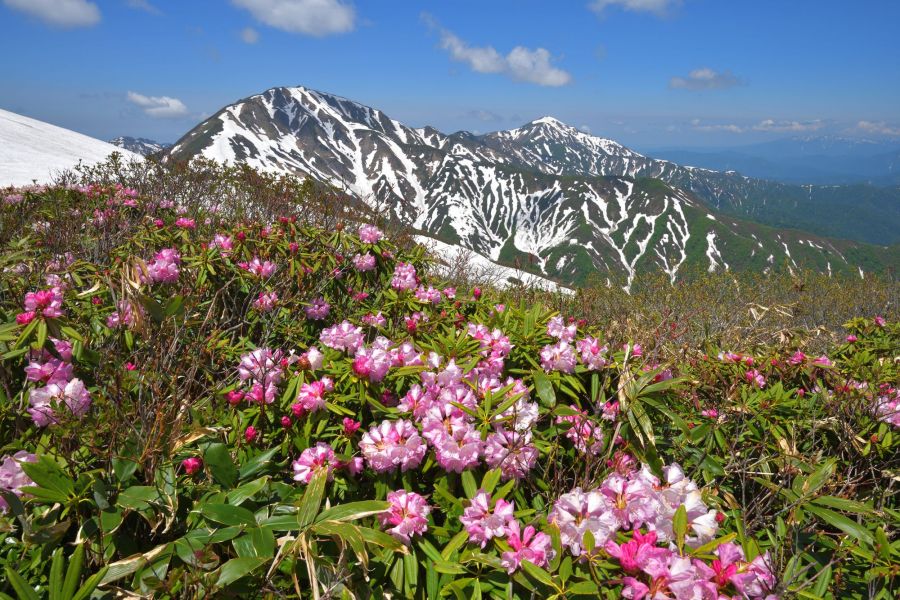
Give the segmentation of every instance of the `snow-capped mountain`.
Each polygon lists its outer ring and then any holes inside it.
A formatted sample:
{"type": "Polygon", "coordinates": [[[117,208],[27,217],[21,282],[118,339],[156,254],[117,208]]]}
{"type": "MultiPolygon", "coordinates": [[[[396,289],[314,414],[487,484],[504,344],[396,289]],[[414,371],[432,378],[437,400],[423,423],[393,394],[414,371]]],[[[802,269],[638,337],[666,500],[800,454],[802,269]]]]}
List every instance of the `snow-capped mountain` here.
{"type": "Polygon", "coordinates": [[[143,156],[148,156],[163,151],[171,146],[171,144],[165,143],[160,143],[150,139],[144,138],[136,138],[128,136],[120,136],[109,141],[109,143],[119,147],[143,156]]]}
{"type": "MultiPolygon", "coordinates": [[[[480,136],[465,132],[446,135],[432,128],[413,129],[377,110],[347,99],[301,87],[274,88],[226,107],[190,131],[166,153],[167,160],[181,160],[199,156],[226,162],[242,162],[261,170],[306,175],[335,185],[371,203],[389,207],[396,217],[444,241],[472,249],[488,258],[568,282],[583,282],[592,272],[631,278],[641,269],[663,269],[672,279],[689,266],[713,269],[807,265],[825,270],[857,271],[859,265],[847,257],[863,247],[867,257],[880,251],[844,241],[826,240],[796,231],[779,231],[724,215],[717,209],[751,202],[739,193],[748,180],[738,175],[695,169],[647,158],[613,141],[583,133],[551,117],[540,118],[517,129],[480,136]]],[[[875,257],[871,264],[876,266],[885,259],[875,257]]]]}
{"type": "Polygon", "coordinates": [[[113,152],[118,152],[126,158],[141,158],[135,154],[100,140],[44,122],[0,109],[0,187],[12,185],[25,185],[50,182],[57,172],[76,166],[79,162],[91,164],[103,161],[113,152]]]}

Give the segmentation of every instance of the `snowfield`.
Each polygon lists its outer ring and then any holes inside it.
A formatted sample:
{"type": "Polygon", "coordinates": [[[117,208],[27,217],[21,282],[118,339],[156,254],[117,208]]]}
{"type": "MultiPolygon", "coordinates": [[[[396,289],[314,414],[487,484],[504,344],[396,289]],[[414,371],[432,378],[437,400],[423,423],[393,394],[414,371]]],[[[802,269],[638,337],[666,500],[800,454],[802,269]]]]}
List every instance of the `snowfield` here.
{"type": "Polygon", "coordinates": [[[103,141],[63,128],[0,109],[0,187],[12,185],[17,186],[50,182],[59,171],[74,167],[80,162],[91,164],[103,161],[113,152],[118,152],[130,159],[141,159],[139,155],[122,149],[103,141]]]}

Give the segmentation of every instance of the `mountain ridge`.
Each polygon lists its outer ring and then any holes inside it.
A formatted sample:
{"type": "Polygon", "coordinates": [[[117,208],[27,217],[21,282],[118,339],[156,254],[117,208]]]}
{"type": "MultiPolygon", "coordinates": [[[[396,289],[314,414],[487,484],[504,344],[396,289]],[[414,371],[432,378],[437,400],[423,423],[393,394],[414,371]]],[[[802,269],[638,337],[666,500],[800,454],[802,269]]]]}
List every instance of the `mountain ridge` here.
{"type": "MultiPolygon", "coordinates": [[[[186,160],[198,155],[224,162],[244,162],[260,170],[305,175],[336,185],[374,205],[389,207],[392,215],[416,228],[499,261],[529,260],[541,275],[578,283],[596,268],[632,280],[638,269],[660,268],[674,279],[683,265],[707,263],[711,269],[747,261],[762,269],[772,268],[783,256],[797,267],[804,258],[821,270],[857,270],[845,257],[853,242],[825,240],[814,234],[772,233],[729,214],[727,209],[743,205],[732,182],[750,179],[650,159],[610,139],[589,135],[550,117],[542,117],[513,130],[482,135],[460,132],[447,135],[432,127],[412,128],[354,100],[302,87],[277,87],[228,105],[190,131],[165,153],[165,160],[186,160]],[[743,260],[726,250],[731,262],[718,254],[731,247],[745,249],[749,256],[743,260]],[[757,240],[741,232],[753,230],[757,240]],[[791,239],[795,248],[782,247],[791,239]],[[728,218],[733,226],[722,228],[728,218]]],[[[866,249],[873,267],[884,266],[878,249],[866,249]]]]}

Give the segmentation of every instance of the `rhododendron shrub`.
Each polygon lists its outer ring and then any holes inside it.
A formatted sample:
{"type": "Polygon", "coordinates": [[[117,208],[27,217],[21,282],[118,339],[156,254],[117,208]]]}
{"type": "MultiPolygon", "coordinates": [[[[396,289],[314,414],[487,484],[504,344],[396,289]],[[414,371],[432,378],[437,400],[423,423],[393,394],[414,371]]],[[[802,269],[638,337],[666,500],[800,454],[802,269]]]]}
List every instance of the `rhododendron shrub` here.
{"type": "MultiPolygon", "coordinates": [[[[438,278],[424,252],[370,214],[316,214],[280,201],[304,202],[314,188],[277,187],[270,210],[173,189],[163,197],[151,197],[138,183],[4,191],[0,221],[19,224],[16,239],[0,238],[0,593],[13,595],[12,576],[41,591],[50,579],[46,558],[55,551],[74,561],[76,551],[104,594],[128,590],[147,597],[400,597],[769,599],[781,597],[888,598],[896,591],[897,538],[898,326],[891,314],[855,319],[841,329],[808,337],[797,331],[744,344],[666,345],[653,324],[591,322],[508,292],[438,278]],[[829,347],[812,346],[828,334],[829,347]]],[[[233,187],[268,180],[245,174],[231,180],[233,187]]]]}

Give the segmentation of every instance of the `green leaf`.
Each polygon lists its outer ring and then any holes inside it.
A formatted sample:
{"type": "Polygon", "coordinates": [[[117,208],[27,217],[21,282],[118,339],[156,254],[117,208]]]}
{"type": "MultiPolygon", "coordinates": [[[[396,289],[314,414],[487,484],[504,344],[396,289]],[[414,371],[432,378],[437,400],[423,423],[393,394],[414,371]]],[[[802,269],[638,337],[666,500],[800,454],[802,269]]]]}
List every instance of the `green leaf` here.
{"type": "Polygon", "coordinates": [[[63,584],[61,598],[72,598],[75,594],[76,588],[81,577],[85,552],[84,543],[78,545],[70,558],[64,582],[63,584]]]}
{"type": "Polygon", "coordinates": [[[77,593],[72,598],[72,600],[85,600],[91,596],[106,575],[109,569],[108,567],[103,567],[101,570],[89,577],[79,589],[77,593]]]}
{"type": "Polygon", "coordinates": [[[580,581],[567,588],[567,591],[572,594],[579,595],[599,595],[599,589],[595,583],[591,581],[580,581]]]}
{"type": "Polygon", "coordinates": [[[472,499],[478,492],[477,484],[471,471],[467,470],[462,472],[461,477],[462,485],[468,499],[472,499]]]}
{"type": "Polygon", "coordinates": [[[62,600],[60,595],[63,585],[63,577],[62,548],[57,548],[52,555],[48,589],[50,600],[62,600]]]}
{"type": "Polygon", "coordinates": [[[67,476],[60,466],[49,456],[41,455],[35,463],[25,462],[21,463],[22,469],[37,486],[23,487],[24,491],[38,498],[54,502],[64,503],[74,497],[75,482],[67,476]]]}
{"type": "Polygon", "coordinates": [[[246,525],[255,526],[256,522],[253,513],[243,507],[218,503],[208,503],[201,505],[197,511],[206,518],[215,522],[230,526],[246,525]]]}
{"type": "Polygon", "coordinates": [[[319,510],[324,494],[327,478],[327,474],[324,470],[316,473],[308,485],[306,490],[300,502],[297,518],[299,526],[302,528],[313,522],[319,510]]]}
{"type": "Polygon", "coordinates": [[[677,509],[673,517],[673,528],[676,538],[676,542],[679,549],[683,548],[688,525],[688,520],[686,508],[684,504],[681,504],[677,509]]]}
{"type": "Polygon", "coordinates": [[[523,560],[520,565],[526,573],[538,581],[554,589],[558,589],[558,587],[549,573],[540,567],[527,560],[523,560]]]}
{"type": "Polygon", "coordinates": [[[223,443],[214,443],[207,448],[204,454],[204,462],[207,466],[216,482],[227,488],[233,488],[238,479],[238,471],[231,458],[228,448],[223,443]]]}
{"type": "Polygon", "coordinates": [[[556,404],[556,394],[549,379],[543,371],[537,370],[532,370],[532,376],[535,386],[535,390],[539,398],[545,406],[552,407],[556,404]]]}
{"type": "Polygon", "coordinates": [[[241,465],[239,472],[239,479],[244,480],[254,476],[261,471],[271,463],[273,457],[280,449],[276,447],[261,453],[253,457],[241,465]]]}
{"type": "Polygon", "coordinates": [[[5,569],[7,579],[13,588],[20,600],[41,600],[38,594],[18,572],[7,566],[5,569]]]}
{"type": "Polygon", "coordinates": [[[323,511],[316,517],[315,521],[318,522],[327,520],[340,521],[351,521],[370,516],[382,513],[390,508],[391,504],[386,501],[379,501],[371,500],[369,501],[361,501],[346,503],[332,507],[323,511]]]}
{"type": "Polygon", "coordinates": [[[218,578],[216,582],[216,586],[225,586],[247,575],[267,562],[270,559],[261,557],[244,557],[240,558],[234,558],[224,563],[220,569],[218,578]]]}
{"type": "Polygon", "coordinates": [[[481,488],[485,490],[488,494],[492,494],[500,480],[502,473],[499,467],[488,471],[482,479],[481,488]]]}
{"type": "Polygon", "coordinates": [[[839,529],[845,533],[870,546],[874,545],[874,539],[871,533],[864,527],[837,512],[811,504],[806,504],[804,508],[818,517],[827,524],[831,525],[839,529]]]}

